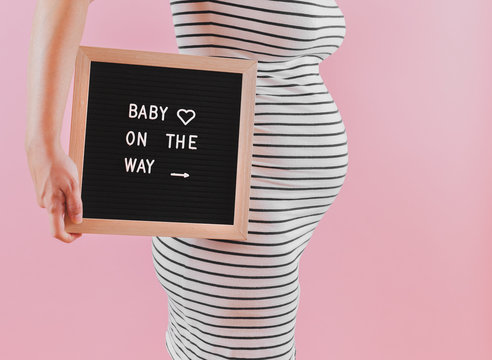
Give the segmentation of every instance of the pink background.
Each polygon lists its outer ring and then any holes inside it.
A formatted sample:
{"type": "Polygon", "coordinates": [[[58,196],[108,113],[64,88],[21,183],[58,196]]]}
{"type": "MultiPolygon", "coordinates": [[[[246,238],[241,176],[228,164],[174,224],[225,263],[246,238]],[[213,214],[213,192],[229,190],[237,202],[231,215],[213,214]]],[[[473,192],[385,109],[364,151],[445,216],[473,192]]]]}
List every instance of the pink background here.
{"type": "MultiPolygon", "coordinates": [[[[340,50],[321,64],[322,76],[341,110],[349,138],[350,158],[347,178],[339,196],[322,220],[301,260],[301,302],[298,314],[296,338],[298,360],[327,359],[347,360],[468,359],[479,360],[492,359],[492,150],[487,141],[492,131],[491,115],[492,73],[492,28],[488,16],[492,11],[490,0],[467,1],[445,0],[389,0],[358,1],[338,0],[347,22],[347,35],[340,50]]],[[[28,44],[35,1],[1,1],[0,35],[2,42],[1,91],[2,238],[0,256],[0,359],[169,359],[164,344],[164,332],[167,326],[167,298],[153,271],[150,237],[86,235],[69,245],[50,236],[47,211],[37,206],[23,148],[26,107],[26,72],[28,44]]],[[[82,45],[169,52],[177,52],[168,0],[96,0],[90,7],[82,45]]],[[[68,95],[62,139],[67,151],[72,93],[68,95]]]]}

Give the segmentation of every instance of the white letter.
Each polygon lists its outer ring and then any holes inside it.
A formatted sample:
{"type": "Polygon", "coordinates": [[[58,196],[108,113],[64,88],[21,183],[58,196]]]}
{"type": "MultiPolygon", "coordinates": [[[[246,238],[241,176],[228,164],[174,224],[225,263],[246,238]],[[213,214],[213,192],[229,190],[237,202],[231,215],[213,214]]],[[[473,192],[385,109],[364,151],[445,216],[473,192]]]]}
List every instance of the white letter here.
{"type": "MultiPolygon", "coordinates": [[[[131,168],[131,172],[133,172],[135,167],[135,164],[137,159],[135,159],[135,162],[130,163],[131,168]]],[[[128,160],[125,156],[126,172],[130,171],[129,170],[129,165],[127,160],[128,160]]],[[[133,161],[133,159],[130,159],[130,161],[133,161]]]]}
{"type": "Polygon", "coordinates": [[[195,141],[192,141],[192,137],[197,137],[197,135],[189,135],[189,149],[193,149],[193,150],[197,149],[196,147],[192,147],[192,144],[195,144],[195,141]]]}
{"type": "Polygon", "coordinates": [[[166,120],[165,119],[165,114],[168,109],[168,108],[167,106],[164,110],[161,106],[159,106],[160,112],[161,110],[162,117],[162,121],[166,120]]]}
{"type": "Polygon", "coordinates": [[[157,110],[158,110],[156,105],[152,105],[151,104],[150,109],[149,119],[153,120],[157,119],[158,115],[157,110]]]}
{"type": "Polygon", "coordinates": [[[143,113],[143,116],[146,120],[147,118],[145,107],[145,105],[142,105],[140,112],[138,115],[139,120],[143,113]]]}
{"type": "Polygon", "coordinates": [[[169,139],[168,145],[168,148],[171,148],[172,140],[172,139],[175,135],[176,134],[172,134],[166,133],[166,137],[167,135],[169,139]]]}
{"type": "Polygon", "coordinates": [[[137,115],[137,105],[133,103],[130,103],[129,106],[129,118],[135,118],[137,115]],[[133,116],[131,115],[134,114],[133,116]]]}
{"type": "Polygon", "coordinates": [[[133,145],[135,139],[135,135],[133,131],[128,131],[126,137],[126,141],[129,146],[133,145]],[[130,144],[129,137],[130,133],[132,135],[132,139],[130,144]]]}
{"type": "Polygon", "coordinates": [[[140,131],[138,133],[137,145],[139,145],[141,142],[145,148],[146,147],[147,133],[148,132],[143,133],[145,134],[144,138],[142,135],[140,131]]]}
{"type": "Polygon", "coordinates": [[[141,159],[139,163],[138,170],[137,168],[137,173],[139,172],[142,167],[144,174],[145,172],[145,168],[143,159],[141,159]]]}
{"type": "Polygon", "coordinates": [[[181,148],[184,148],[185,140],[186,135],[182,135],[182,139],[180,141],[180,136],[178,133],[176,136],[176,149],[178,149],[178,144],[181,143],[181,148]]]}
{"type": "Polygon", "coordinates": [[[152,162],[148,162],[150,161],[147,159],[146,160],[149,167],[148,173],[150,174],[151,172],[151,168],[155,160],[153,159],[152,158],[152,162]]]}

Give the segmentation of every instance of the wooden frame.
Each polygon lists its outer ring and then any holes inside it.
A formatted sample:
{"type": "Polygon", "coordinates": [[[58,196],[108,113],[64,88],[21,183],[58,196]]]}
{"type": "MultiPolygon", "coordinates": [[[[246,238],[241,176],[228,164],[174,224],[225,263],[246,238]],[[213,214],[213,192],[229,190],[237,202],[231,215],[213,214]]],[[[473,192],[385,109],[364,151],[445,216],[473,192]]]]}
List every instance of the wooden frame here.
{"type": "Polygon", "coordinates": [[[91,61],[99,61],[117,63],[183,68],[226,72],[243,73],[242,85],[236,185],[236,199],[233,225],[195,223],[105,219],[83,218],[82,224],[76,224],[72,222],[69,216],[65,215],[65,231],[76,233],[97,233],[131,235],[174,236],[245,240],[247,236],[252,152],[253,124],[255,103],[257,60],[214,57],[180,54],[80,46],[76,57],[73,102],[69,150],[69,155],[76,165],[79,173],[79,183],[82,190],[83,180],[83,165],[89,89],[90,69],[91,61]]]}

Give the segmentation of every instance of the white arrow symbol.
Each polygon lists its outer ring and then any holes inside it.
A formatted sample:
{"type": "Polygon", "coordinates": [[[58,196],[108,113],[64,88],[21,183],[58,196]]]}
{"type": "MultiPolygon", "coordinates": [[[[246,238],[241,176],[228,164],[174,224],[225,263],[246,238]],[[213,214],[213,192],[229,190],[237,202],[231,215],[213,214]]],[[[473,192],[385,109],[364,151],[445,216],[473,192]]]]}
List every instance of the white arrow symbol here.
{"type": "Polygon", "coordinates": [[[171,176],[181,176],[185,178],[186,178],[190,176],[189,174],[185,172],[186,173],[171,173],[171,176]]]}

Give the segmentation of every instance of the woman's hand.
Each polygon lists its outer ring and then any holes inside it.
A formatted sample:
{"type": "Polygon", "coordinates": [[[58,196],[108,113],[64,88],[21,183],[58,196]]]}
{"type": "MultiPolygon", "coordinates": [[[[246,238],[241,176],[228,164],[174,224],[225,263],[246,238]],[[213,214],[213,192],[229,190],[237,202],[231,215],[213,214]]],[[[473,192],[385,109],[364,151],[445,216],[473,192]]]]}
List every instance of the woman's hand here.
{"type": "Polygon", "coordinates": [[[34,184],[36,195],[38,205],[47,209],[50,218],[51,232],[54,237],[66,243],[70,243],[81,236],[81,233],[69,233],[65,231],[64,220],[64,215],[68,214],[74,223],[78,223],[82,222],[82,205],[80,187],[78,179],[78,171],[76,166],[72,159],[67,155],[59,144],[54,146],[34,145],[26,146],[26,151],[29,167],[34,184]]]}

